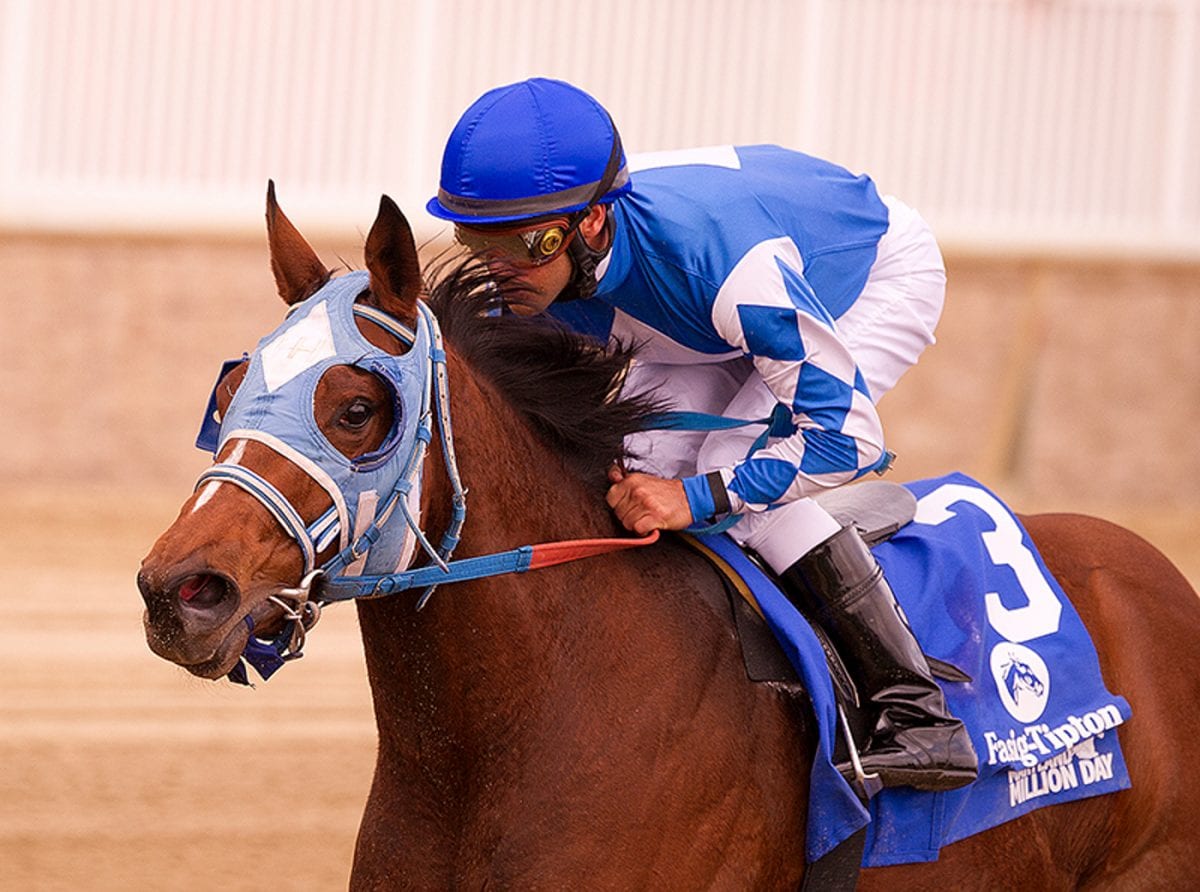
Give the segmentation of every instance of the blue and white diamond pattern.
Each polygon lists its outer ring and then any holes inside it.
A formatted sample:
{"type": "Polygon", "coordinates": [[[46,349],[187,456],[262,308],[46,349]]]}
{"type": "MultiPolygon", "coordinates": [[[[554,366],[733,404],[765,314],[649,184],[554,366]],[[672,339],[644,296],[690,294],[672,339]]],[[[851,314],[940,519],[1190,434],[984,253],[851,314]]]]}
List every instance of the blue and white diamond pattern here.
{"type": "Polygon", "coordinates": [[[728,487],[735,511],[761,511],[781,500],[788,500],[850,481],[875,466],[884,452],[880,421],[858,366],[836,332],[835,325],[803,276],[803,261],[795,242],[785,237],[760,242],[740,260],[720,288],[711,312],[714,327],[726,340],[752,356],[756,368],[780,403],[791,406],[799,435],[775,440],[736,467],[728,487]]]}

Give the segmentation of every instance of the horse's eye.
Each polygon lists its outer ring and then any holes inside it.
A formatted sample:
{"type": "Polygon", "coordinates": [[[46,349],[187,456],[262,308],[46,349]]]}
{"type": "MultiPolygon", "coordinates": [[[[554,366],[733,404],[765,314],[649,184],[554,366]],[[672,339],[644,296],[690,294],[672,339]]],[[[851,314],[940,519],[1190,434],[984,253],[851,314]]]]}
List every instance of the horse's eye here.
{"type": "Polygon", "coordinates": [[[359,398],[353,401],[343,414],[341,420],[342,425],[352,430],[361,429],[374,416],[374,408],[367,400],[359,398]]]}

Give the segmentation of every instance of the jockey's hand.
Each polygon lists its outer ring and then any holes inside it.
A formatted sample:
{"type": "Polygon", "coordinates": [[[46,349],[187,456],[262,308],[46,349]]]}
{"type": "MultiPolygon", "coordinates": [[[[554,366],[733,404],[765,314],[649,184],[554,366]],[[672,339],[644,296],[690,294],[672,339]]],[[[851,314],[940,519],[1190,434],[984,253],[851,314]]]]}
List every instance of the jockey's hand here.
{"type": "Polygon", "coordinates": [[[690,525],[693,520],[682,482],[676,479],[668,479],[637,472],[625,472],[614,466],[607,475],[611,484],[606,500],[626,529],[645,536],[654,530],[681,530],[690,525]]]}

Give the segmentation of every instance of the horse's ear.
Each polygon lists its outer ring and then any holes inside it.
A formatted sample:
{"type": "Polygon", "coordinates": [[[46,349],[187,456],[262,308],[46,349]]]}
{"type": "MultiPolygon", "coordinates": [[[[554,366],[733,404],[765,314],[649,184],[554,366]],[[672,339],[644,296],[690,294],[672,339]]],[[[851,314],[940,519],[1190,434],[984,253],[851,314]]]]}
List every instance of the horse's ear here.
{"type": "Polygon", "coordinates": [[[370,276],[370,288],[381,309],[410,326],[415,325],[417,318],[416,304],[422,289],[422,283],[418,256],[411,228],[406,218],[390,196],[382,195],[378,213],[367,237],[365,248],[365,260],[370,276]]]}
{"type": "Polygon", "coordinates": [[[282,211],[276,200],[273,181],[268,181],[266,218],[271,264],[279,294],[289,306],[304,300],[316,292],[329,280],[331,273],[322,263],[315,252],[282,211]]]}

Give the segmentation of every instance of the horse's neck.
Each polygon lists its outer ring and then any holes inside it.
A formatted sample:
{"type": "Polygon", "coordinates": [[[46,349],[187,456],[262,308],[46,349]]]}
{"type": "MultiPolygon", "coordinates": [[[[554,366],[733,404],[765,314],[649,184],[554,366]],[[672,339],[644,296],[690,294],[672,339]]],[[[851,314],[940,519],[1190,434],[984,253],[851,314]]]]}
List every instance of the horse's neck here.
{"type": "MultiPolygon", "coordinates": [[[[359,603],[361,623],[380,737],[376,774],[359,841],[359,855],[395,850],[415,886],[445,887],[470,864],[513,877],[570,878],[607,857],[611,839],[626,860],[600,886],[616,885],[618,876],[649,875],[658,843],[646,858],[621,841],[656,815],[664,826],[709,827],[682,842],[717,852],[730,836],[752,838],[766,826],[776,828],[782,857],[803,860],[798,851],[805,780],[789,766],[806,763],[794,723],[781,698],[747,685],[722,585],[690,549],[667,543],[534,571],[444,587],[420,614],[400,599],[359,603]],[[755,790],[773,790],[785,806],[763,819],[753,809],[743,828],[739,823],[743,797],[723,794],[747,784],[755,790]],[[716,805],[707,791],[721,791],[716,805]]],[[[465,557],[550,540],[615,535],[616,524],[599,494],[589,493],[529,431],[500,407],[478,418],[456,409],[461,467],[471,495],[461,551],[465,557]]],[[[680,885],[687,888],[712,884],[713,870],[680,885]]],[[[758,867],[734,865],[731,877],[758,867]]],[[[375,881],[364,866],[363,886],[375,881]]],[[[484,885],[478,876],[463,884],[484,885]]]]}
{"type": "Polygon", "coordinates": [[[482,554],[540,541],[620,535],[619,526],[596,490],[590,490],[566,466],[562,457],[546,446],[514,411],[469,376],[462,376],[461,399],[456,402],[455,425],[459,433],[457,451],[464,484],[470,489],[468,519],[463,538],[463,554],[482,554]]]}
{"type": "MultiPolygon", "coordinates": [[[[462,742],[477,733],[495,735],[495,730],[480,729],[480,716],[514,716],[539,698],[539,688],[551,681],[565,659],[587,659],[579,653],[578,627],[597,621],[580,613],[606,565],[594,560],[560,568],[449,585],[437,590],[421,613],[413,611],[411,596],[360,605],[361,625],[382,737],[406,738],[414,729],[438,728],[462,742]]],[[[469,492],[467,518],[456,559],[503,551],[543,541],[617,535],[616,525],[602,500],[566,471],[563,464],[508,408],[481,392],[472,379],[459,380],[455,414],[459,468],[469,492]]],[[[434,489],[428,526],[436,538],[449,488],[441,468],[431,467],[426,484],[434,489]]],[[[436,445],[430,452],[440,462],[436,445]]]]}

